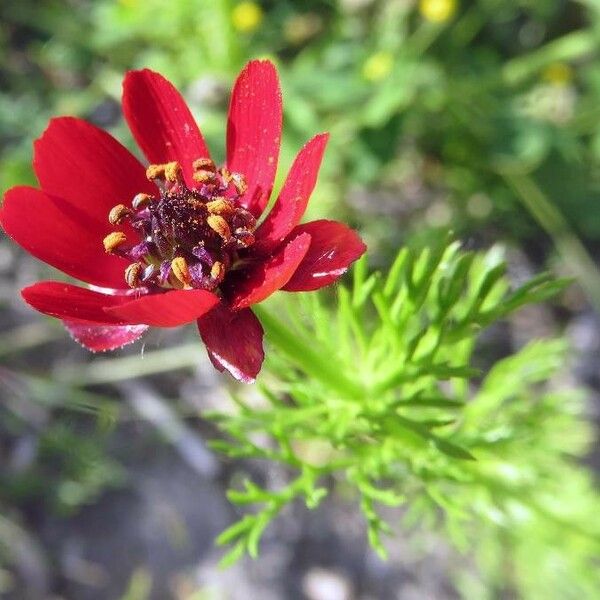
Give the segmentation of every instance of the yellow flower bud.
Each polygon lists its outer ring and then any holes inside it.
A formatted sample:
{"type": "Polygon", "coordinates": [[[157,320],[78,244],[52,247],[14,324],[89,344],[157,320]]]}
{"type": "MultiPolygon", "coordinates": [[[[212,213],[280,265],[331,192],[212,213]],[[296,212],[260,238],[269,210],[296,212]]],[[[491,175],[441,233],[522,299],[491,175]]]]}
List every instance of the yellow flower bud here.
{"type": "Polygon", "coordinates": [[[389,52],[381,51],[371,55],[365,62],[363,65],[362,72],[364,79],[373,82],[379,81],[387,77],[390,73],[393,67],[394,62],[393,55],[389,52]]]}
{"type": "Polygon", "coordinates": [[[231,15],[233,27],[238,31],[244,33],[250,33],[257,29],[263,18],[263,12],[260,6],[254,2],[250,1],[242,1],[234,8],[231,15]]]}
{"type": "Polygon", "coordinates": [[[419,12],[424,19],[431,22],[440,24],[445,22],[452,18],[456,11],[457,7],[456,0],[420,0],[419,5],[419,12]]]}
{"type": "Polygon", "coordinates": [[[565,86],[573,82],[574,74],[573,68],[569,64],[561,62],[557,62],[547,66],[542,73],[542,78],[549,83],[559,86],[565,86]]]}

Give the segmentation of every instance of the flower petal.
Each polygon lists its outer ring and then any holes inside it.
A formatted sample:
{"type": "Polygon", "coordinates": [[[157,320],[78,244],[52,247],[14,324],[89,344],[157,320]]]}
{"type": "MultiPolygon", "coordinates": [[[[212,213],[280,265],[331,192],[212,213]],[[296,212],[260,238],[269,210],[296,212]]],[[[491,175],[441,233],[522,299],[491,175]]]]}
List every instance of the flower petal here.
{"type": "Polygon", "coordinates": [[[241,309],[260,302],[284,286],[290,279],[298,267],[307,252],[311,242],[309,233],[302,233],[290,241],[279,251],[264,261],[246,269],[240,272],[239,278],[232,282],[231,304],[234,309],[241,309]]]}
{"type": "Polygon", "coordinates": [[[63,199],[79,212],[84,213],[106,226],[108,214],[112,207],[120,203],[126,204],[139,192],[157,194],[156,186],[147,180],[144,167],[127,149],[106,132],[80,119],[69,117],[53,118],[41,137],[34,143],[34,169],[43,191],[50,195],[63,199]]]}
{"type": "Polygon", "coordinates": [[[317,180],[319,170],[329,135],[326,133],[317,135],[310,140],[299,152],[290,170],[283,187],[275,204],[265,220],[256,232],[258,242],[255,248],[257,252],[266,251],[280,244],[285,238],[300,221],[303,215],[317,180]]]}
{"type": "Polygon", "coordinates": [[[127,324],[127,321],[108,314],[104,311],[104,307],[113,307],[130,301],[129,297],[122,295],[116,295],[100,293],[92,290],[65,283],[53,281],[43,281],[23,289],[21,293],[25,301],[36,310],[45,314],[65,320],[75,320],[79,322],[114,325],[127,324]]]}
{"type": "Polygon", "coordinates": [[[301,225],[295,228],[291,235],[310,233],[311,241],[310,246],[307,252],[295,273],[282,289],[286,291],[308,291],[318,289],[330,284],[346,272],[350,264],[359,258],[366,251],[366,246],[356,232],[345,225],[336,221],[324,220],[318,220],[301,225]]]}
{"type": "Polygon", "coordinates": [[[229,111],[227,130],[227,166],[230,171],[241,173],[248,183],[248,188],[242,200],[243,205],[257,216],[263,211],[269,200],[278,163],[282,124],[282,101],[277,72],[271,61],[259,61],[255,60],[248,63],[239,75],[233,88],[229,111]]]}
{"type": "Polygon", "coordinates": [[[233,377],[245,383],[253,383],[261,367],[264,357],[263,344],[263,329],[259,321],[250,309],[245,309],[238,311],[232,311],[223,302],[198,320],[198,328],[203,341],[205,343],[210,360],[219,371],[227,370],[233,377]]]}
{"type": "Polygon", "coordinates": [[[139,339],[147,330],[149,326],[143,325],[101,325],[93,323],[72,321],[64,320],[63,324],[68,331],[72,338],[85,348],[93,352],[101,352],[118,349],[139,339]]]}
{"type": "Polygon", "coordinates": [[[150,294],[106,309],[107,313],[128,323],[140,323],[160,327],[173,327],[194,321],[216,306],[219,302],[219,297],[209,291],[195,289],[193,290],[176,290],[155,294],[150,294]]]}
{"type": "Polygon", "coordinates": [[[124,287],[123,272],[128,263],[124,260],[105,253],[102,244],[103,233],[94,220],[82,215],[77,218],[64,212],[65,205],[60,205],[59,200],[52,198],[35,188],[21,186],[10,189],[6,194],[0,210],[0,223],[8,235],[32,255],[69,275],[85,282],[108,287],[124,287]]]}
{"type": "Polygon", "coordinates": [[[138,144],[150,162],[158,164],[176,160],[180,163],[188,186],[194,186],[192,163],[196,158],[210,158],[209,151],[193,116],[185,101],[173,85],[161,75],[148,69],[137,71],[128,71],[123,83],[123,111],[132,133],[138,144]]]}

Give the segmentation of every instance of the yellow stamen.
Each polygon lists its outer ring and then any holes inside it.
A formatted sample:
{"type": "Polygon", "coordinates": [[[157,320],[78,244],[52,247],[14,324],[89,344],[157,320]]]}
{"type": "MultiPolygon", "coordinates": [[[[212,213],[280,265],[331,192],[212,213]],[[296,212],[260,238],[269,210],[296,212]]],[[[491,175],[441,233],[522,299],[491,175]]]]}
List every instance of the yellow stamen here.
{"type": "Polygon", "coordinates": [[[175,278],[180,282],[185,285],[190,285],[191,279],[187,263],[184,257],[179,256],[174,258],[171,262],[171,266],[172,272],[175,278]]]}
{"type": "Polygon", "coordinates": [[[160,179],[164,179],[165,175],[165,166],[167,165],[161,164],[152,164],[147,167],[146,174],[147,179],[151,180],[160,179]]]}
{"type": "Polygon", "coordinates": [[[219,197],[205,204],[209,213],[226,217],[235,214],[235,207],[227,199],[222,197],[219,197]]]}
{"type": "Polygon", "coordinates": [[[231,231],[229,226],[226,220],[221,216],[212,214],[207,217],[206,221],[209,227],[215,231],[223,240],[228,241],[231,237],[231,231]]]}
{"type": "Polygon", "coordinates": [[[242,195],[248,190],[248,186],[244,177],[240,174],[236,173],[232,173],[231,178],[238,194],[242,195]]]}
{"type": "Polygon", "coordinates": [[[123,204],[118,204],[112,208],[109,214],[108,221],[113,225],[117,225],[121,223],[131,214],[131,210],[123,204]]]}
{"type": "Polygon", "coordinates": [[[164,174],[166,181],[173,183],[177,183],[183,181],[182,169],[180,165],[177,161],[173,161],[164,165],[164,174]]]}
{"type": "Polygon", "coordinates": [[[111,253],[119,247],[126,242],[126,237],[124,233],[116,231],[109,234],[104,238],[103,242],[104,248],[107,253],[111,253]]]}
{"type": "Polygon", "coordinates": [[[232,179],[232,177],[231,173],[226,167],[222,167],[220,170],[223,181],[226,184],[230,183],[232,179]]]}
{"type": "Polygon", "coordinates": [[[211,269],[211,273],[210,274],[212,279],[218,282],[222,281],[225,275],[225,267],[222,262],[216,261],[213,265],[211,269]]]}
{"type": "Polygon", "coordinates": [[[139,193],[132,199],[132,207],[137,210],[146,206],[154,199],[151,195],[143,193],[139,193]]]}
{"type": "Polygon", "coordinates": [[[198,170],[192,176],[194,180],[199,183],[209,183],[214,181],[216,177],[215,173],[207,170],[198,170]]]}
{"type": "Polygon", "coordinates": [[[193,166],[194,171],[206,170],[207,171],[215,171],[216,169],[215,163],[209,158],[199,158],[192,163],[192,168],[193,166]]]}
{"type": "Polygon", "coordinates": [[[136,262],[129,265],[125,270],[125,281],[129,287],[134,288],[138,286],[140,281],[140,276],[143,269],[143,264],[136,262]]]}

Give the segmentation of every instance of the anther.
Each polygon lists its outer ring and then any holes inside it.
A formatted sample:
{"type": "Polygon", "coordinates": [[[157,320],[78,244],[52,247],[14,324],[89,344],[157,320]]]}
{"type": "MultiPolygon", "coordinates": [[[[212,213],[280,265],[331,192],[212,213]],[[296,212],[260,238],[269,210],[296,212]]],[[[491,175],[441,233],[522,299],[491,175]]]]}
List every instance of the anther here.
{"type": "Polygon", "coordinates": [[[230,171],[225,167],[222,167],[220,170],[221,176],[225,184],[229,184],[230,183],[232,179],[232,175],[230,171]]]}
{"type": "Polygon", "coordinates": [[[218,197],[213,200],[206,203],[206,208],[209,213],[223,216],[225,217],[233,215],[235,213],[235,209],[231,202],[229,202],[226,198],[218,197]]]}
{"type": "Polygon", "coordinates": [[[171,262],[171,271],[175,278],[181,283],[185,285],[190,285],[191,279],[187,262],[184,257],[179,256],[174,258],[171,262]]]}
{"type": "Polygon", "coordinates": [[[225,267],[222,262],[216,261],[213,265],[211,269],[210,275],[212,279],[218,283],[222,281],[225,275],[225,267]]]}
{"type": "Polygon", "coordinates": [[[143,208],[147,206],[152,202],[153,198],[151,195],[144,193],[139,193],[132,199],[132,207],[136,210],[143,208]]]}
{"type": "Polygon", "coordinates": [[[167,182],[176,183],[183,181],[182,169],[180,165],[177,161],[173,161],[164,165],[164,176],[167,182]]]}
{"type": "Polygon", "coordinates": [[[251,213],[244,209],[238,208],[232,224],[235,229],[242,228],[247,229],[253,231],[256,225],[256,219],[251,213]]]}
{"type": "Polygon", "coordinates": [[[221,216],[212,214],[207,217],[206,221],[209,227],[219,235],[224,241],[228,241],[231,237],[231,230],[226,220],[221,216]]]}
{"type": "Polygon", "coordinates": [[[112,232],[105,237],[103,241],[104,248],[107,253],[111,253],[113,252],[124,243],[126,242],[126,235],[122,232],[112,232]]]}
{"type": "Polygon", "coordinates": [[[216,180],[216,176],[214,172],[206,170],[198,170],[192,176],[194,180],[198,183],[211,183],[216,180]]]}
{"type": "Polygon", "coordinates": [[[243,195],[247,191],[248,187],[245,179],[242,174],[236,173],[232,173],[231,178],[239,196],[243,195]]]}
{"type": "Polygon", "coordinates": [[[162,164],[152,164],[147,167],[146,174],[147,179],[151,180],[160,179],[164,179],[165,175],[165,169],[166,165],[162,164]]]}
{"type": "Polygon", "coordinates": [[[155,264],[150,264],[144,268],[140,278],[142,282],[147,282],[151,280],[158,274],[159,269],[155,264]]]}
{"type": "Polygon", "coordinates": [[[140,276],[144,268],[142,264],[138,262],[136,262],[129,265],[125,270],[125,280],[127,284],[130,288],[134,288],[138,286],[140,281],[140,276]]]}
{"type": "Polygon", "coordinates": [[[117,225],[123,222],[127,217],[131,215],[132,210],[122,204],[118,204],[110,210],[108,218],[109,222],[113,225],[117,225]]]}
{"type": "Polygon", "coordinates": [[[133,226],[139,237],[132,244],[120,230],[109,234],[104,240],[105,251],[127,258],[129,265],[125,271],[125,279],[129,287],[149,286],[151,292],[157,287],[182,289],[218,289],[232,265],[244,260],[244,250],[255,243],[256,218],[238,204],[237,200],[248,188],[243,174],[230,172],[226,167],[218,168],[209,157],[201,157],[191,163],[196,189],[188,188],[180,162],[175,161],[149,165],[146,171],[146,177],[159,187],[156,194],[139,193],[133,197],[130,204],[120,204],[112,208],[108,216],[111,224],[116,225],[127,222],[133,226]]]}
{"type": "Polygon", "coordinates": [[[236,240],[236,244],[238,249],[247,248],[255,243],[255,236],[249,231],[241,228],[236,230],[234,236],[236,240]]]}
{"type": "Polygon", "coordinates": [[[200,171],[202,170],[215,172],[216,168],[215,163],[209,158],[200,158],[192,162],[192,166],[194,171],[200,171]]]}

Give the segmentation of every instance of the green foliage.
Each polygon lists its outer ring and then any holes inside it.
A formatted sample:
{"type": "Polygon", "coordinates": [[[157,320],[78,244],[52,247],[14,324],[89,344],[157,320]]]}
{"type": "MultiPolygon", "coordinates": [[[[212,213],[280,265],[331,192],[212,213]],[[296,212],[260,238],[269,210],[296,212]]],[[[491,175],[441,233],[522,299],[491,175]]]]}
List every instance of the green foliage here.
{"type": "Polygon", "coordinates": [[[57,382],[45,378],[12,374],[8,371],[0,371],[5,403],[0,413],[2,423],[0,434],[8,446],[19,439],[28,439],[32,456],[17,468],[7,468],[0,475],[0,505],[28,504],[39,501],[48,512],[66,516],[76,512],[82,507],[95,501],[105,490],[122,486],[125,480],[124,469],[107,451],[117,412],[115,403],[107,398],[79,390],[71,390],[57,382]]]}
{"type": "MultiPolygon", "coordinates": [[[[289,165],[296,149],[318,130],[333,133],[310,214],[325,216],[333,204],[338,216],[353,191],[362,190],[366,201],[352,203],[353,213],[376,259],[385,262],[405,237],[437,237],[426,224],[472,232],[486,240],[499,234],[541,242],[516,199],[521,199],[598,304],[597,271],[573,233],[594,241],[600,237],[597,166],[600,155],[600,68],[593,58],[600,47],[599,1],[460,2],[445,22],[427,23],[416,2],[288,0],[258,2],[264,16],[254,30],[238,31],[233,22],[236,0],[71,0],[0,2],[0,180],[3,187],[35,182],[31,169],[31,143],[54,114],[79,114],[129,140],[117,108],[123,71],[144,66],[160,70],[183,90],[217,158],[223,156],[227,89],[245,60],[266,55],[276,60],[282,77],[286,114],[281,167],[289,165]]],[[[314,508],[335,487],[353,490],[367,523],[370,543],[383,554],[388,525],[381,506],[401,507],[405,531],[438,531],[471,556],[478,569],[465,569],[457,584],[466,598],[519,595],[528,598],[596,597],[599,581],[590,559],[598,555],[598,499],[580,462],[590,437],[579,394],[553,385],[567,352],[561,340],[539,340],[491,366],[483,364],[475,343],[481,331],[526,304],[546,299],[564,286],[545,275],[511,291],[498,250],[483,254],[464,253],[453,244],[419,253],[403,250],[386,276],[368,274],[364,262],[355,269],[353,287],[338,287],[335,303],[327,293],[291,297],[275,307],[284,317],[261,311],[272,347],[258,399],[239,396],[236,416],[214,416],[228,436],[213,445],[234,458],[256,458],[281,465],[290,481],[280,489],[264,489],[252,481],[231,492],[231,501],[256,508],[221,536],[220,543],[233,545],[227,563],[248,552],[255,557],[263,530],[291,502],[299,499],[314,508]]],[[[158,373],[197,363],[198,342],[136,356],[70,365],[72,387],[30,377],[27,396],[52,409],[51,421],[37,434],[37,457],[25,471],[3,474],[0,501],[9,508],[41,496],[60,513],[74,511],[120,480],[121,470],[108,456],[105,433],[73,419],[90,413],[108,424],[116,417],[118,403],[93,397],[76,386],[158,373]]],[[[0,349],[4,361],[51,338],[40,321],[41,337],[10,339],[0,349]]],[[[144,574],[132,578],[130,594],[144,594],[144,574]]],[[[18,438],[30,423],[2,421],[18,438]]]]}
{"type": "Polygon", "coordinates": [[[105,437],[97,433],[82,435],[75,432],[59,421],[48,429],[40,438],[36,462],[26,469],[16,473],[7,473],[0,477],[3,490],[0,496],[2,501],[19,502],[30,502],[37,498],[42,500],[49,511],[64,515],[68,515],[93,502],[107,489],[118,487],[123,484],[124,474],[120,465],[107,455],[105,437]]]}
{"type": "Polygon", "coordinates": [[[385,556],[384,534],[392,530],[380,513],[381,506],[403,507],[406,528],[443,530],[460,549],[473,554],[481,578],[505,588],[532,589],[532,597],[553,584],[538,573],[552,570],[558,545],[570,545],[560,576],[583,591],[599,581],[589,565],[600,545],[600,530],[593,518],[600,504],[576,458],[584,453],[591,434],[581,418],[581,397],[574,391],[556,391],[546,383],[560,368],[567,352],[563,340],[537,340],[482,372],[473,366],[477,338],[482,329],[530,303],[549,299],[568,283],[543,274],[511,290],[499,249],[482,254],[462,251],[456,242],[419,252],[403,249],[387,274],[368,274],[364,260],[355,267],[353,287],[338,286],[336,304],[330,305],[323,294],[292,295],[277,311],[259,311],[272,347],[268,371],[274,375],[262,384],[260,401],[236,397],[236,415],[211,415],[227,436],[212,445],[231,457],[261,459],[284,466],[291,481],[280,489],[264,488],[249,480],[228,495],[233,503],[257,507],[221,535],[218,543],[234,545],[223,561],[228,565],[246,552],[256,557],[261,533],[289,502],[300,499],[312,509],[329,493],[332,480],[353,489],[367,524],[369,543],[385,556]],[[530,565],[511,560],[511,553],[527,555],[535,549],[535,579],[530,565]],[[505,555],[512,577],[500,572],[498,556],[505,555]]]}
{"type": "MultiPolygon", "coordinates": [[[[600,155],[599,101],[600,71],[595,60],[582,60],[598,53],[600,15],[595,2],[500,2],[493,0],[458,3],[442,23],[429,23],[415,2],[362,1],[333,3],[329,0],[256,2],[262,15],[253,28],[240,31],[234,17],[237,0],[178,0],[166,5],[159,0],[74,0],[70,2],[26,0],[1,5],[0,54],[5,56],[0,72],[11,94],[0,92],[0,177],[5,187],[30,179],[29,141],[40,133],[49,116],[66,113],[80,115],[105,125],[116,126],[118,112],[108,99],[118,100],[123,71],[144,66],[159,70],[185,90],[212,147],[222,151],[222,125],[230,82],[245,60],[266,55],[276,59],[283,77],[286,108],[285,159],[290,160],[294,151],[316,131],[327,129],[333,133],[325,167],[327,198],[339,208],[350,186],[374,186],[398,190],[419,183],[422,187],[421,209],[402,222],[406,233],[421,231],[423,218],[461,230],[502,222],[513,236],[530,237],[533,223],[524,217],[517,200],[497,172],[511,165],[534,177],[580,235],[593,239],[600,237],[600,212],[592,200],[598,196],[597,162],[600,155]],[[438,205],[440,199],[449,200],[446,212],[427,212],[428,204],[438,205]]],[[[374,241],[381,237],[375,222],[367,224],[374,241]]]]}

